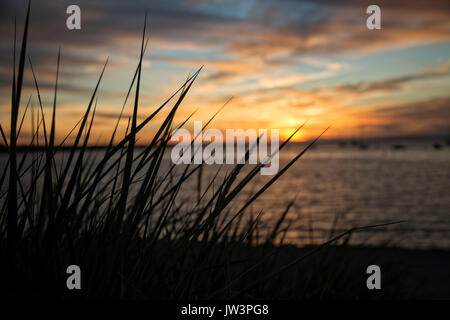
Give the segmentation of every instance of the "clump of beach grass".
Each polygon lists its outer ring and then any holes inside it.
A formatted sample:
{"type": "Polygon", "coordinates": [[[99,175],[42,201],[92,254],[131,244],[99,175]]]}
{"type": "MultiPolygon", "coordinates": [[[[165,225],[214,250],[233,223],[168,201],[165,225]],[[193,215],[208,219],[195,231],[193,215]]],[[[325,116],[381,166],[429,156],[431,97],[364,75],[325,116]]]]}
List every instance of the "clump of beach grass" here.
{"type": "MultiPolygon", "coordinates": [[[[322,248],[353,232],[356,228],[335,237],[304,255],[289,260],[280,253],[279,249],[287,230],[284,221],[291,204],[273,225],[273,230],[263,237],[258,232],[258,225],[261,221],[261,213],[245,215],[252,203],[283,175],[314,143],[318,138],[299,151],[297,155],[275,175],[264,184],[238,209],[231,208],[232,202],[245,186],[257,175],[262,165],[257,165],[244,173],[244,164],[238,164],[221,179],[217,174],[204,189],[199,188],[197,198],[192,200],[193,205],[187,209],[185,203],[177,201],[181,189],[189,179],[201,173],[203,164],[183,166],[181,170],[174,165],[162,166],[163,156],[167,150],[172,133],[187,122],[189,118],[177,125],[174,121],[176,113],[200,73],[201,68],[193,74],[160,106],[138,123],[139,100],[141,87],[142,63],[146,48],[147,40],[144,26],[139,59],[123,105],[134,95],[133,110],[130,119],[123,119],[123,107],[118,118],[107,147],[96,151],[98,157],[94,160],[88,149],[96,112],[98,92],[107,63],[103,66],[83,116],[63,140],[56,144],[57,99],[60,56],[58,52],[52,114],[50,119],[44,115],[38,76],[27,53],[30,7],[29,5],[17,63],[15,42],[11,102],[11,117],[8,140],[4,127],[0,126],[3,148],[7,150],[8,159],[1,173],[0,218],[1,259],[0,264],[5,278],[2,293],[10,296],[25,295],[67,298],[74,297],[188,299],[231,298],[245,297],[252,298],[302,297],[295,287],[307,280],[299,268],[300,263],[322,248]],[[26,65],[30,68],[38,104],[37,116],[32,112],[33,133],[29,145],[19,153],[17,142],[31,101],[22,112],[22,90],[26,65]],[[164,110],[168,112],[151,141],[143,149],[136,146],[137,134],[164,110]],[[75,264],[82,269],[82,290],[69,291],[66,287],[66,267],[75,264]],[[125,136],[119,137],[118,128],[121,120],[129,120],[125,136]],[[62,163],[57,163],[56,157],[61,151],[67,155],[62,163]],[[277,285],[281,278],[284,285],[277,285]]],[[[301,127],[279,146],[281,151],[301,127]]],[[[324,297],[325,287],[317,293],[324,297]]],[[[303,296],[315,296],[313,290],[303,296]]]]}

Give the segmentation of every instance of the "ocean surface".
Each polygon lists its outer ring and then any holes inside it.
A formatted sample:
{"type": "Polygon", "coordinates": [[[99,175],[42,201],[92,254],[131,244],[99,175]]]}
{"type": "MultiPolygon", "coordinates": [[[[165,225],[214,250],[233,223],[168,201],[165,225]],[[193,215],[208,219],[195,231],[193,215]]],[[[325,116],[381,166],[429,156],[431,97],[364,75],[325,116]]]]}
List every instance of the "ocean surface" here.
{"type": "MultiPolygon", "coordinates": [[[[253,204],[252,209],[255,215],[262,209],[262,220],[266,222],[258,227],[263,231],[272,230],[274,224],[289,202],[295,199],[295,203],[288,212],[287,218],[291,223],[285,242],[301,245],[308,244],[320,244],[334,235],[354,227],[390,222],[404,221],[395,225],[353,233],[349,241],[353,244],[386,245],[413,248],[450,248],[450,147],[445,142],[437,145],[431,141],[413,142],[404,142],[370,143],[366,146],[348,144],[320,144],[309,150],[273,185],[253,204]]],[[[231,204],[238,210],[251,195],[271,177],[258,175],[256,180],[231,204]]],[[[280,152],[280,169],[302,149],[304,145],[291,145],[280,152]]],[[[217,171],[217,165],[207,165],[203,174],[203,182],[209,182],[217,171]]],[[[185,191],[186,201],[195,196],[194,184],[185,191]]]]}
{"type": "MultiPolygon", "coordinates": [[[[256,214],[262,211],[262,222],[258,228],[261,233],[271,231],[276,221],[286,208],[290,201],[296,200],[285,218],[291,223],[284,242],[299,245],[322,243],[334,235],[354,227],[390,222],[403,221],[395,225],[353,233],[349,240],[350,244],[383,245],[422,249],[437,248],[450,249],[450,146],[444,141],[440,141],[438,146],[434,141],[408,141],[371,143],[363,147],[351,144],[322,143],[309,150],[246,211],[256,214]]],[[[230,210],[237,210],[272,176],[262,176],[258,174],[255,180],[250,183],[231,204],[230,210]]],[[[179,193],[178,201],[194,203],[197,198],[197,186],[198,176],[194,175],[179,193]]],[[[300,144],[291,144],[280,152],[280,169],[305,146],[300,144]]],[[[219,165],[205,165],[201,177],[203,190],[219,169],[219,165]]],[[[219,178],[232,169],[234,165],[225,165],[220,169],[219,178]]],[[[169,150],[163,161],[163,167],[168,167],[171,163],[169,150]]],[[[0,154],[0,163],[3,168],[7,158],[7,154],[0,154]]],[[[64,151],[58,157],[64,162],[64,151]]]]}

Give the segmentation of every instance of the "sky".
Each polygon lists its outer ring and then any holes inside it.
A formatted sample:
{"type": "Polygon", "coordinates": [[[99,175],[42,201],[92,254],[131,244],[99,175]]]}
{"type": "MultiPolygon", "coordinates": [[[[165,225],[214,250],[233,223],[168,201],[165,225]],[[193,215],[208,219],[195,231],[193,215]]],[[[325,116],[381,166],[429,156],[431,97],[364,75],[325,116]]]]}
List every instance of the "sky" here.
{"type": "MultiPolygon", "coordinates": [[[[210,126],[219,129],[279,129],[281,138],[286,138],[293,130],[306,121],[306,126],[295,138],[299,140],[311,139],[332,125],[325,138],[413,136],[450,136],[450,5],[448,0],[419,1],[279,0],[203,0],[167,1],[141,0],[66,1],[32,0],[28,50],[40,86],[46,118],[51,116],[58,47],[62,50],[56,113],[58,139],[62,139],[79,120],[87,105],[105,60],[109,60],[100,88],[92,142],[100,144],[108,141],[138,63],[145,12],[148,16],[147,30],[148,46],[144,59],[138,120],[142,120],[168,98],[191,75],[200,67],[204,67],[178,113],[176,121],[180,122],[196,111],[186,126],[189,130],[194,120],[207,121],[229,98],[233,98],[210,126]],[[366,26],[366,7],[376,3],[381,9],[381,30],[369,30],[366,26]],[[81,8],[81,30],[68,30],[66,26],[66,8],[74,3],[81,8]]],[[[14,16],[17,20],[17,35],[21,38],[27,2],[23,0],[1,0],[0,5],[0,122],[5,131],[9,129],[14,31],[14,16]]],[[[21,113],[29,100],[37,113],[38,100],[28,63],[26,67],[21,113]]],[[[142,143],[147,142],[163,119],[163,114],[138,136],[142,143]]],[[[22,139],[27,140],[31,135],[31,116],[29,112],[23,124],[22,139]]],[[[123,132],[133,108],[131,98],[120,126],[123,132]]]]}

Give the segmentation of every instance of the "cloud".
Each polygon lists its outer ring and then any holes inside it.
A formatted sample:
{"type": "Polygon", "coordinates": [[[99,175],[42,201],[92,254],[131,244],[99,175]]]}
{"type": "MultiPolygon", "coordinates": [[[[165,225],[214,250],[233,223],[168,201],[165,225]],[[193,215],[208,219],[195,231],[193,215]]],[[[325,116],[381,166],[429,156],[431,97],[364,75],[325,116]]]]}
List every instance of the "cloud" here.
{"type": "Polygon", "coordinates": [[[414,123],[414,122],[419,123],[432,120],[432,121],[439,122],[442,120],[448,124],[450,130],[450,97],[433,99],[423,102],[418,102],[399,106],[397,105],[388,106],[376,109],[372,113],[373,116],[390,118],[391,119],[399,119],[414,123]]]}
{"type": "MultiPolygon", "coordinates": [[[[50,94],[53,89],[56,66],[57,47],[62,46],[62,62],[59,100],[64,103],[66,95],[90,95],[106,55],[111,55],[105,82],[101,87],[102,96],[115,106],[121,104],[138,59],[144,12],[149,12],[148,26],[149,46],[144,66],[150,63],[150,74],[143,83],[142,97],[152,101],[159,101],[171,91],[164,85],[175,83],[197,67],[204,64],[207,68],[187,101],[189,107],[203,106],[210,112],[210,105],[226,96],[237,95],[240,104],[235,113],[230,113],[228,124],[239,112],[245,112],[237,121],[249,120],[280,125],[291,119],[322,118],[322,122],[336,120],[326,112],[336,112],[342,108],[344,116],[351,104],[361,106],[360,100],[369,95],[382,96],[402,91],[413,81],[427,81],[446,77],[449,71],[448,63],[441,68],[404,74],[381,80],[353,82],[347,78],[317,87],[307,88],[308,83],[336,77],[347,72],[347,65],[338,60],[343,57],[356,57],[392,49],[437,43],[450,43],[449,4],[447,0],[425,1],[421,0],[377,1],[382,10],[382,30],[370,31],[365,26],[365,10],[371,1],[300,0],[296,1],[244,0],[216,1],[151,1],[141,0],[127,1],[111,0],[95,1],[77,0],[82,12],[82,30],[70,31],[65,27],[66,7],[73,3],[68,0],[58,1],[42,0],[32,2],[29,50],[43,94],[50,94]]],[[[0,91],[6,104],[11,87],[11,70],[14,16],[18,16],[18,37],[19,41],[27,0],[0,2],[0,36],[0,91]]],[[[404,122],[392,123],[387,118],[376,125],[403,130],[404,122]]],[[[34,87],[28,68],[23,89],[32,92],[34,87]]],[[[364,119],[369,114],[377,121],[382,118],[376,113],[365,112],[357,115],[364,119]]],[[[112,116],[105,113],[98,116],[106,121],[112,116]]],[[[86,103],[82,101],[70,101],[71,105],[86,103]]],[[[422,108],[434,108],[429,104],[422,104],[422,108]]],[[[404,114],[402,119],[414,120],[404,114]]],[[[371,104],[368,109],[377,107],[371,104]]]]}
{"type": "Polygon", "coordinates": [[[444,97],[404,104],[392,104],[387,106],[361,111],[353,111],[353,116],[360,119],[360,124],[369,130],[371,135],[376,136],[409,135],[450,135],[450,97],[444,97]]]}
{"type": "MultiPolygon", "coordinates": [[[[341,54],[357,54],[399,46],[450,40],[450,21],[448,17],[449,1],[434,1],[430,5],[418,0],[405,2],[401,5],[388,1],[381,1],[382,13],[382,32],[372,32],[365,28],[365,10],[369,1],[339,1],[339,6],[333,1],[236,1],[237,8],[226,16],[218,10],[208,10],[209,6],[201,2],[187,3],[173,0],[161,2],[135,1],[93,1],[81,0],[77,3],[82,8],[82,30],[70,31],[65,26],[66,15],[65,10],[70,1],[43,1],[33,4],[30,37],[30,48],[37,48],[31,57],[47,66],[55,63],[46,59],[50,50],[55,51],[59,44],[71,54],[66,63],[95,63],[95,58],[85,56],[87,52],[98,51],[120,53],[136,57],[145,9],[149,14],[150,51],[162,49],[182,49],[187,50],[216,49],[220,59],[205,58],[218,71],[238,74],[247,70],[256,71],[271,65],[285,66],[302,55],[319,54],[326,56],[341,54]],[[246,17],[239,16],[240,7],[249,7],[246,17]],[[222,57],[227,54],[233,54],[226,60],[222,57]]],[[[10,66],[13,18],[14,13],[19,14],[19,22],[25,10],[26,1],[4,2],[0,15],[0,28],[11,31],[0,34],[0,54],[3,67],[10,66]]],[[[217,3],[219,9],[230,9],[217,3]]],[[[184,59],[187,64],[196,60],[184,59]]],[[[184,60],[177,56],[178,64],[184,60]]]]}
{"type": "Polygon", "coordinates": [[[354,84],[347,84],[339,86],[334,88],[334,90],[339,92],[366,93],[372,92],[395,91],[402,89],[404,85],[410,82],[416,81],[433,79],[450,75],[450,66],[448,63],[447,65],[420,73],[407,75],[383,80],[379,81],[367,82],[361,82],[354,84]]]}

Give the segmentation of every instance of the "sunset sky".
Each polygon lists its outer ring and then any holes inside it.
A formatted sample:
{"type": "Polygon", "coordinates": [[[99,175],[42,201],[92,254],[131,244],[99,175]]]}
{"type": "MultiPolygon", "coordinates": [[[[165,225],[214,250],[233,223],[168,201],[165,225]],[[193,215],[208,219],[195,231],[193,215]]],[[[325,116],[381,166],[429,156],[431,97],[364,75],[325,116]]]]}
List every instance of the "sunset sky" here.
{"type": "MultiPolygon", "coordinates": [[[[139,112],[141,118],[150,113],[175,91],[187,77],[204,64],[204,68],[180,110],[176,120],[181,121],[198,108],[192,120],[206,120],[230,97],[235,97],[211,125],[215,128],[279,128],[281,136],[285,137],[307,119],[307,127],[297,136],[298,140],[312,138],[331,124],[327,138],[362,136],[367,137],[432,135],[450,135],[450,1],[335,1],[289,0],[275,1],[263,0],[111,1],[49,1],[33,0],[32,5],[28,48],[43,94],[46,116],[50,118],[58,47],[61,46],[61,73],[57,112],[57,133],[61,139],[82,116],[105,60],[109,55],[109,63],[100,89],[93,141],[100,143],[107,140],[121,107],[138,61],[144,16],[148,12],[148,26],[149,46],[145,56],[139,112]],[[66,25],[66,7],[72,3],[81,7],[81,30],[67,30],[66,25]],[[381,7],[381,30],[367,30],[366,25],[366,7],[374,3],[381,7]]],[[[10,113],[14,19],[17,15],[19,42],[21,37],[27,2],[23,0],[3,0],[0,5],[0,123],[8,132],[10,113]]],[[[21,112],[30,96],[33,106],[38,105],[30,71],[27,64],[21,112]]],[[[140,135],[142,141],[149,140],[160,118],[140,135]]],[[[27,119],[23,137],[29,137],[30,124],[27,119]]],[[[125,114],[132,114],[131,98],[125,114]]]]}

